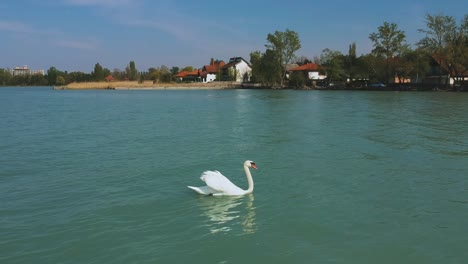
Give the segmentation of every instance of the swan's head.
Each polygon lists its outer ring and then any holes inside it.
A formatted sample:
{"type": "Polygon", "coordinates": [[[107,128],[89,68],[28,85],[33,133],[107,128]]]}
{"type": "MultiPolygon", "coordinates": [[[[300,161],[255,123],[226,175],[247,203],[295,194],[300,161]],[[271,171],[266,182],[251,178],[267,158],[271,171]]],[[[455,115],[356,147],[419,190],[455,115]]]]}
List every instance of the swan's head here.
{"type": "Polygon", "coordinates": [[[252,161],[248,160],[244,162],[244,166],[250,167],[254,169],[257,169],[257,167],[255,163],[252,161]]]}

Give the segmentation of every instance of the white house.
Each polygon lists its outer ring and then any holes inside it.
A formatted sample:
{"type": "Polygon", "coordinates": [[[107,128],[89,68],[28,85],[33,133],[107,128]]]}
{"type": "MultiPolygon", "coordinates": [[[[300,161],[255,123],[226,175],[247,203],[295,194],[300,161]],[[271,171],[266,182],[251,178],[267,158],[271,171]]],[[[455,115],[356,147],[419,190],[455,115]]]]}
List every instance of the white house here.
{"type": "Polygon", "coordinates": [[[24,65],[26,66],[20,67],[15,67],[12,71],[11,69],[11,73],[13,76],[26,75],[37,75],[35,74],[43,75],[45,74],[44,70],[32,70],[28,68],[28,66],[24,65]]]}
{"type": "Polygon", "coordinates": [[[217,75],[219,74],[223,66],[225,66],[225,65],[224,61],[220,61],[218,60],[216,61],[212,59],[210,63],[210,65],[205,65],[202,70],[203,71],[203,75],[202,76],[203,82],[211,82],[215,80],[216,80],[217,75]]]}
{"type": "Polygon", "coordinates": [[[230,58],[229,63],[228,63],[222,67],[223,71],[223,75],[224,79],[230,79],[234,77],[236,82],[246,82],[250,81],[251,73],[252,69],[249,63],[241,57],[232,57],[234,58],[230,58]]]}

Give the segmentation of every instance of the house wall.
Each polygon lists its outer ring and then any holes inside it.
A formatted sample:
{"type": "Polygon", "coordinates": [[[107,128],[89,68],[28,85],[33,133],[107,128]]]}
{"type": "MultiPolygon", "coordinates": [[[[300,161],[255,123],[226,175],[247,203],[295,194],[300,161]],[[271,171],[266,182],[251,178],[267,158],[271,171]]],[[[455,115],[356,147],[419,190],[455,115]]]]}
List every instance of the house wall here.
{"type": "Polygon", "coordinates": [[[235,65],[237,74],[236,78],[236,82],[243,82],[244,80],[244,76],[247,72],[248,78],[247,82],[248,81],[250,81],[251,71],[252,71],[250,66],[244,61],[242,59],[242,61],[238,63],[235,65]]]}
{"type": "Polygon", "coordinates": [[[320,75],[319,72],[308,72],[308,78],[312,80],[319,80],[324,79],[328,76],[320,75]]]}
{"type": "Polygon", "coordinates": [[[206,77],[205,83],[206,82],[211,82],[215,80],[216,80],[216,74],[214,74],[208,73],[206,77]]]}

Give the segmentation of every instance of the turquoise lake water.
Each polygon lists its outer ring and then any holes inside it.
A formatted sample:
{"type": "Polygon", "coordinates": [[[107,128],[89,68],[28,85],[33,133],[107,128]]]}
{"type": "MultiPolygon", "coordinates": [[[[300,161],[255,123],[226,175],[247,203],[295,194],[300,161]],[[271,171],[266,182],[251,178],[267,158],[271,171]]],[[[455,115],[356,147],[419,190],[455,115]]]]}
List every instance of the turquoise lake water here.
{"type": "Polygon", "coordinates": [[[0,88],[0,263],[361,263],[468,263],[468,94],[454,93],[234,90],[192,91],[56,91],[46,88],[0,88]],[[242,188],[248,188],[242,165],[247,158],[253,160],[260,169],[252,171],[255,184],[254,194],[238,198],[201,197],[190,190],[185,185],[201,186],[200,174],[205,170],[219,170],[242,188]]]}

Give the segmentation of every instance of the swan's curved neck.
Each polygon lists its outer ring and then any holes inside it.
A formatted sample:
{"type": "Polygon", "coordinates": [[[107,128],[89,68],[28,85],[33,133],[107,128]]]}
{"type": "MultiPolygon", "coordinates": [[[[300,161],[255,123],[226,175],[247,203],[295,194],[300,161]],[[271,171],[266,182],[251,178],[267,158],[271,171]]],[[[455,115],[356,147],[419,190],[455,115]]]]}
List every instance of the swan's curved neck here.
{"type": "Polygon", "coordinates": [[[248,189],[246,190],[246,194],[249,194],[253,192],[254,187],[254,183],[248,166],[244,165],[244,169],[248,183],[248,189]]]}

